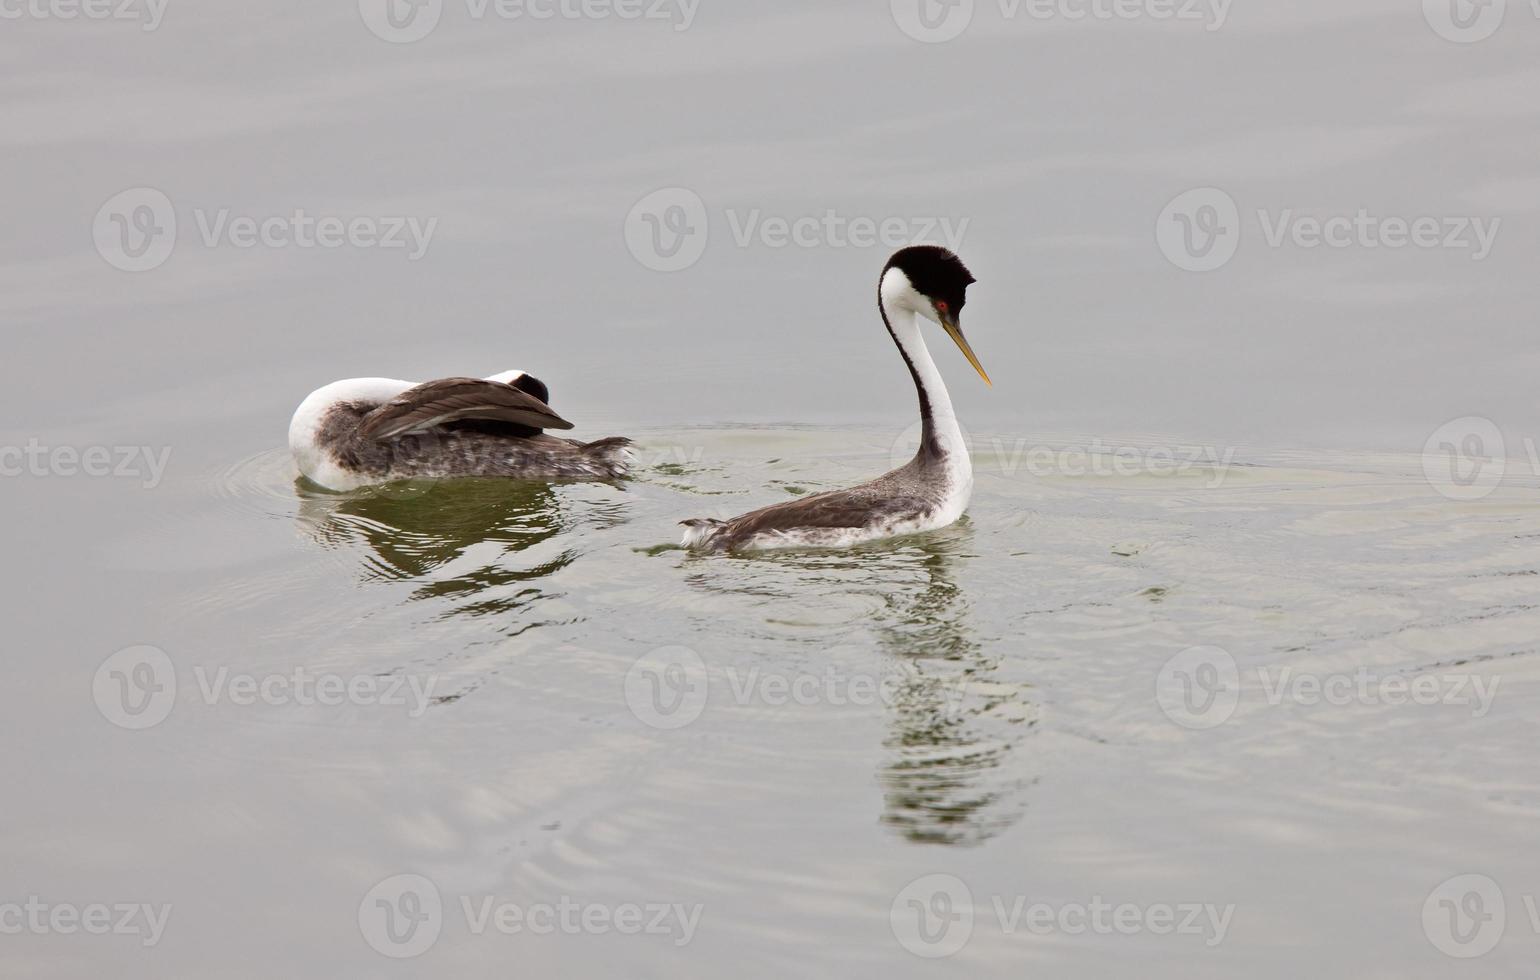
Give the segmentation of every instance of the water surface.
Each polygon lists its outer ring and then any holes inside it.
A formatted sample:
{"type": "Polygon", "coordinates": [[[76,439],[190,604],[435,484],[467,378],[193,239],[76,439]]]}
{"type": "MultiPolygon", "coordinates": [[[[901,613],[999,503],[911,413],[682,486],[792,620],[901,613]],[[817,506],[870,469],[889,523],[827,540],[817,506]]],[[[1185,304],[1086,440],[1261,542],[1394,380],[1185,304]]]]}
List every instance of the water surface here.
{"type": "Polygon", "coordinates": [[[6,902],[171,904],[165,934],[0,933],[0,974],[32,977],[721,976],[1427,977],[1528,975],[1537,956],[1539,770],[1534,763],[1540,563],[1534,337],[1540,20],[1516,0],[1490,39],[1454,44],[1429,27],[1439,4],[1376,0],[1231,4],[1225,25],[1032,18],[981,0],[966,34],[936,45],[905,37],[888,3],[701,4],[692,23],[480,18],[452,1],[431,37],[394,45],[368,30],[356,2],[170,2],[161,25],[27,16],[0,22],[5,233],[0,235],[0,316],[8,339],[0,450],[108,450],[127,470],[94,478],[62,459],[4,477],[8,707],[1,714],[0,927],[6,902]],[[987,390],[951,349],[935,352],[974,444],[978,486],[967,518],[942,532],[840,552],[698,557],[676,549],[680,518],[724,515],[878,475],[913,446],[914,395],[873,308],[886,247],[739,239],[746,221],[951,221],[975,275],[965,325],[996,386],[987,390]],[[333,495],[297,483],[282,433],[304,394],[338,377],[485,375],[515,367],[538,374],[581,436],[634,435],[642,448],[636,479],[615,485],[444,481],[333,495]],[[1503,219],[1492,251],[1270,245],[1257,215],[1350,216],[1503,219]],[[205,245],[199,221],[296,213],[437,221],[427,251],[205,245]],[[1183,272],[1157,246],[1157,216],[1179,194],[1211,186],[1233,196],[1245,225],[1234,260],[1210,273],[1183,272]],[[469,906],[699,909],[689,933],[480,931],[469,906]],[[98,253],[94,216],[134,187],[164,193],[180,226],[164,265],[125,273],[98,253]],[[699,195],[710,239],[688,269],[657,272],[627,247],[627,219],[660,187],[699,195]],[[443,901],[436,941],[409,960],[378,953],[359,914],[423,911],[377,887],[422,875],[443,901]],[[1149,929],[1031,932],[1011,910],[1083,908],[1131,904],[1149,929]],[[1478,431],[1508,472],[1485,497],[1426,474],[1478,431]],[[165,719],[124,729],[123,684],[165,690],[158,663],[177,683],[165,719]],[[1428,705],[1309,691],[1365,676],[1380,690],[1423,681],[1447,697],[1428,705]],[[1227,911],[1220,932],[1158,930],[1152,910],[1191,904],[1227,911]],[[339,704],[298,704],[279,683],[324,677],[356,691],[339,704]],[[915,954],[920,921],[960,942],[946,961],[915,954]]]}
{"type": "MultiPolygon", "coordinates": [[[[871,429],[703,427],[640,431],[642,470],[622,485],[430,480],[338,495],[306,486],[277,447],[167,483],[136,519],[105,530],[77,579],[119,583],[104,606],[174,662],[180,694],[167,720],[141,733],[107,725],[89,696],[92,671],[110,648],[62,652],[53,675],[58,717],[32,716],[33,750],[55,764],[22,774],[7,859],[18,875],[175,902],[171,929],[154,949],[114,948],[122,973],[271,971],[377,976],[394,968],[360,934],[357,906],[375,883],[403,872],[427,876],[446,902],[441,936],[418,965],[483,975],[518,968],[659,975],[674,970],[928,973],[894,933],[893,905],[914,879],[941,872],[965,881],[977,909],[973,935],[952,961],[973,969],[1279,975],[1300,965],[1299,934],[1333,945],[1344,969],[1383,975],[1445,975],[1420,925],[1423,898],[1451,874],[1486,868],[1520,882],[1540,791],[1524,765],[1534,700],[1540,515],[1525,489],[1462,506],[1433,495],[1415,459],[1289,454],[1162,474],[1059,476],[1015,472],[1006,439],[975,433],[978,490],[967,518],[947,530],[846,551],[697,557],[672,546],[680,516],[728,512],[848,482],[904,451],[903,434],[871,429]],[[473,934],[459,897],[519,904],[679,902],[702,909],[692,936],[473,934]],[[1462,675],[1500,683],[1491,706],[1270,703],[1256,672],[1286,667],[1315,674],[1462,675]],[[1225,936],[1009,933],[993,908],[1027,902],[1234,905],[1225,936]],[[199,686],[224,667],[228,674],[411,678],[428,696],[399,706],[208,703],[199,686]],[[1212,730],[1183,728],[1155,697],[1162,665],[1189,647],[1223,647],[1240,666],[1241,690],[1234,716],[1212,730]]],[[[107,948],[25,936],[12,961],[63,976],[107,948]]]]}

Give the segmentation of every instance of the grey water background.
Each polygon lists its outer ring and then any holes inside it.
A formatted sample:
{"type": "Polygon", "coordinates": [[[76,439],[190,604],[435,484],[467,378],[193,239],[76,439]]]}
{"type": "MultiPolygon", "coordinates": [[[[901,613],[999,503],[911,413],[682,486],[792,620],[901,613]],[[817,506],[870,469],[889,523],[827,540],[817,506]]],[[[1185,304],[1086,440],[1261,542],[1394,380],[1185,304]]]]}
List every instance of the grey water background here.
{"type": "Polygon", "coordinates": [[[6,232],[0,236],[0,303],[9,342],[0,447],[106,448],[126,475],[90,477],[58,459],[5,476],[9,687],[0,825],[0,927],[6,902],[170,904],[165,934],[0,933],[0,971],[13,976],[807,975],[1354,976],[1524,976],[1537,950],[1536,577],[1540,572],[1534,324],[1540,17],[1517,1],[1491,36],[1465,44],[1439,35],[1436,2],[1237,2],[1217,21],[1038,18],[980,1],[960,37],[932,44],[904,34],[904,4],[712,4],[657,20],[477,17],[454,1],[422,40],[393,44],[369,28],[370,4],[168,2],[157,22],[10,14],[0,24],[6,232]],[[734,241],[748,217],[843,219],[967,222],[959,249],[978,277],[964,321],[995,388],[932,340],[975,448],[979,484],[968,519],[939,534],[847,554],[699,560],[670,549],[680,517],[728,513],[880,473],[912,438],[914,395],[873,309],[886,248],[734,241]],[[637,479],[621,487],[434,484],[336,498],[298,487],[282,444],[289,413],[309,389],[341,376],[487,374],[514,367],[538,373],[582,436],[632,434],[642,443],[637,479]],[[1257,213],[1502,219],[1492,250],[1270,246],[1257,213]],[[259,218],[306,213],[437,221],[427,250],[204,245],[198,222],[222,211],[259,218]],[[472,931],[459,902],[699,905],[691,936],[472,931]],[[1268,703],[1259,670],[1462,678],[1500,684],[1487,712],[1464,705],[1268,703]],[[251,704],[202,697],[197,679],[218,673],[432,680],[427,706],[251,704]],[[1225,935],[1047,931],[1000,920],[1017,903],[1232,907],[1225,935]],[[1178,194],[1212,186],[1238,203],[1240,248],[1222,269],[1184,272],[1158,246],[1157,220],[1178,194]],[[1162,666],[1186,650],[1218,647],[1240,666],[1239,706],[1213,729],[1176,724],[1155,696],[1162,666]],[[145,644],[165,652],[178,680],[174,710],[142,732],[115,726],[92,686],[109,655],[145,644]],[[176,209],[175,249],[158,268],[125,273],[98,252],[103,203],[135,187],[159,190],[176,209]],[[382,956],[361,920],[379,883],[405,873],[431,879],[444,901],[437,942],[415,959],[382,956]],[[1450,423],[1473,416],[1502,433],[1506,474],[1488,496],[1453,500],[1427,477],[1425,448],[1450,423]],[[638,202],[667,187],[699,196],[710,236],[689,268],[660,273],[627,245],[638,202]],[[709,697],[689,725],[655,728],[629,682],[639,658],[699,656],[709,697]],[[1205,446],[1231,465],[1085,472],[1076,447],[1126,448],[1143,460],[1205,446]],[[884,698],[777,697],[765,679],[884,679],[884,698]],[[916,956],[910,920],[967,940],[946,960],[916,956]],[[965,885],[967,902],[914,887],[934,874],[965,885]],[[1487,875],[1492,892],[1437,891],[1460,875],[1487,875]]]}

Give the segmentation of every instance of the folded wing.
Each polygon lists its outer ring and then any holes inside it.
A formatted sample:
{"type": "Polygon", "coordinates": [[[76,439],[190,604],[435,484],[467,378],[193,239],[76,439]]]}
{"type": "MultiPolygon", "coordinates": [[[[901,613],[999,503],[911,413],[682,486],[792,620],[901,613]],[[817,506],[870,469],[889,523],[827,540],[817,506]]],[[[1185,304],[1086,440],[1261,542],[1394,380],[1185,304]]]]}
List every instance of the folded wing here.
{"type": "Polygon", "coordinates": [[[825,492],[755,510],[726,521],[702,520],[680,522],[691,529],[685,541],[698,543],[710,541],[721,547],[731,548],[751,541],[760,535],[786,534],[812,530],[859,529],[875,523],[893,523],[922,516],[934,507],[934,503],[913,495],[888,495],[879,487],[868,484],[853,488],[825,492]]]}
{"type": "Polygon", "coordinates": [[[534,429],[572,429],[573,425],[554,412],[544,401],[524,391],[502,382],[469,378],[448,378],[425,383],[412,388],[366,415],[359,426],[359,435],[367,439],[380,441],[465,420],[484,420],[509,423],[534,429]]]}

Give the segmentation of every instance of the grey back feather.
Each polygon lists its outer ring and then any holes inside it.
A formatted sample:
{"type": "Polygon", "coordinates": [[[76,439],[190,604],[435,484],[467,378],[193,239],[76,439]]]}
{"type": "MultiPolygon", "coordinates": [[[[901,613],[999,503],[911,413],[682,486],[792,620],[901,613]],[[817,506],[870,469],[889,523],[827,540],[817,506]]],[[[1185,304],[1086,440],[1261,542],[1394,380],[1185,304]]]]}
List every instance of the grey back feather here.
{"type": "Polygon", "coordinates": [[[369,440],[380,441],[466,419],[480,419],[505,422],[541,430],[552,429],[566,430],[574,427],[537,397],[508,384],[471,378],[447,378],[424,383],[412,388],[367,414],[359,425],[358,435],[369,440]]]}

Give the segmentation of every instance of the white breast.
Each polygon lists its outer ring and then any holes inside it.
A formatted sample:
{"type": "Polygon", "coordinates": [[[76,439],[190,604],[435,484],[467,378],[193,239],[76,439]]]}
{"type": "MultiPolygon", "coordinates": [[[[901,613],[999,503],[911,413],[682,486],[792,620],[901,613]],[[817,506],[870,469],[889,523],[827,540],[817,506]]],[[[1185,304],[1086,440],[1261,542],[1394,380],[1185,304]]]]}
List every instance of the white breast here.
{"type": "Polygon", "coordinates": [[[340,404],[355,402],[367,404],[381,404],[394,398],[414,386],[413,382],[380,378],[357,378],[334,382],[314,391],[303,400],[291,419],[288,436],[289,448],[301,473],[313,481],[328,488],[340,490],[352,489],[361,484],[356,474],[351,474],[338,465],[330,449],[320,438],[321,425],[329,412],[340,404]]]}

